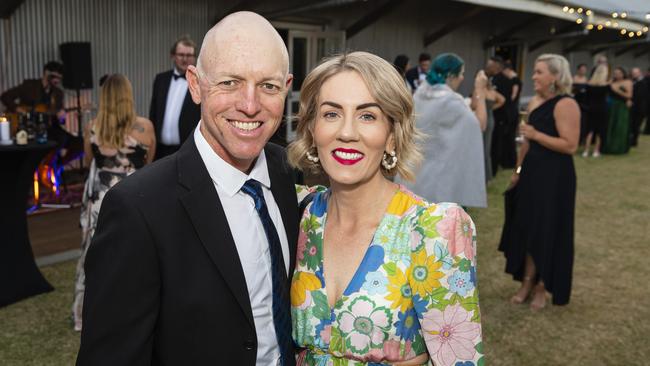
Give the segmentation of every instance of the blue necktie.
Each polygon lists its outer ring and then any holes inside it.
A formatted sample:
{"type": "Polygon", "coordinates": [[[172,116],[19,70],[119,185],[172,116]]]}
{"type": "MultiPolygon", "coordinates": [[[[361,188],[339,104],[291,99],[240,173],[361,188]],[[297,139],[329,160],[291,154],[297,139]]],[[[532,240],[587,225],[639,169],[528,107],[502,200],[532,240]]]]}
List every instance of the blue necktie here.
{"type": "Polygon", "coordinates": [[[281,354],[281,365],[285,366],[294,364],[288,360],[293,359],[292,349],[291,324],[290,316],[289,289],[286,271],[282,253],[281,244],[278,234],[269,214],[260,183],[255,180],[250,179],[242,186],[241,191],[247,194],[253,198],[255,204],[255,208],[258,213],[268,241],[271,260],[271,269],[273,293],[273,302],[272,306],[274,327],[281,354]]]}

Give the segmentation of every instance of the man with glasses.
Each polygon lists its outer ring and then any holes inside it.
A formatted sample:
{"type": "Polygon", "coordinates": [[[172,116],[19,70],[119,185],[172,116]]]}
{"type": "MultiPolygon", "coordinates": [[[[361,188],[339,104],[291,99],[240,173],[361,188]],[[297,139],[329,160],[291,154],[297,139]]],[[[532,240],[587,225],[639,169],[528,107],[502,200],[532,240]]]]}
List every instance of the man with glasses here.
{"type": "Polygon", "coordinates": [[[25,80],[19,85],[4,92],[0,97],[0,99],[6,108],[7,112],[22,113],[33,112],[35,109],[44,112],[57,116],[57,119],[62,119],[65,114],[63,107],[64,94],[60,87],[63,75],[63,65],[55,61],[50,61],[44,65],[43,72],[41,79],[29,79],[25,80]]]}
{"type": "Polygon", "coordinates": [[[155,127],[157,145],[156,152],[156,160],[176,152],[182,143],[188,138],[200,119],[200,106],[193,103],[188,88],[188,84],[185,78],[185,74],[188,66],[195,65],[196,59],[195,53],[196,45],[188,36],[183,36],[176,41],[170,51],[172,60],[174,65],[173,69],[159,74],[155,78],[149,116],[155,127]]]}

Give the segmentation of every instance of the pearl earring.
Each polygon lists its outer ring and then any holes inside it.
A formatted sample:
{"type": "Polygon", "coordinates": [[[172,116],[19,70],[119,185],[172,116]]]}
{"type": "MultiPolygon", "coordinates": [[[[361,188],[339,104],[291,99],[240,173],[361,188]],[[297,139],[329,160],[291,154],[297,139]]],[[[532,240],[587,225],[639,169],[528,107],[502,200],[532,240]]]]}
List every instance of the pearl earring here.
{"type": "Polygon", "coordinates": [[[397,165],[397,161],[398,159],[395,151],[392,151],[389,153],[384,152],[383,158],[381,163],[383,167],[387,170],[391,170],[392,169],[397,165]]]}

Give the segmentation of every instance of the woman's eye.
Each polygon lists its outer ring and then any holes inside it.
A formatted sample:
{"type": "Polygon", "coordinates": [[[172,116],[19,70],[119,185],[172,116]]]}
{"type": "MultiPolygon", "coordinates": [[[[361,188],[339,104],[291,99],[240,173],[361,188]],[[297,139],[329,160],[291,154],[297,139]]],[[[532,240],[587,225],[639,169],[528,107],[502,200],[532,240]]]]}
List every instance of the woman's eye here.
{"type": "Polygon", "coordinates": [[[375,116],[373,114],[367,113],[365,113],[361,115],[360,118],[365,121],[372,121],[376,120],[375,116]]]}
{"type": "Polygon", "coordinates": [[[327,119],[331,119],[329,120],[336,118],[338,116],[336,112],[325,112],[323,115],[324,118],[327,119]]]}

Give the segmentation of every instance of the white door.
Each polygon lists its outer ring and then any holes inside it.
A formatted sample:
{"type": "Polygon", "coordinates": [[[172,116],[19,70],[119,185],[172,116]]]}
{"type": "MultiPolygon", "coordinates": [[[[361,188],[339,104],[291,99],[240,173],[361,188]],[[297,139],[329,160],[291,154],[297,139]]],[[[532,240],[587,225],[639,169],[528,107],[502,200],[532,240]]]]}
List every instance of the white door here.
{"type": "Polygon", "coordinates": [[[304,80],[307,75],[323,58],[336,54],[342,53],[345,48],[345,31],[321,31],[289,30],[288,35],[288,48],[290,60],[290,70],[294,77],[291,91],[287,94],[286,113],[287,122],[286,135],[286,141],[289,142],[295,138],[295,123],[294,119],[299,109],[300,89],[304,80]]]}

